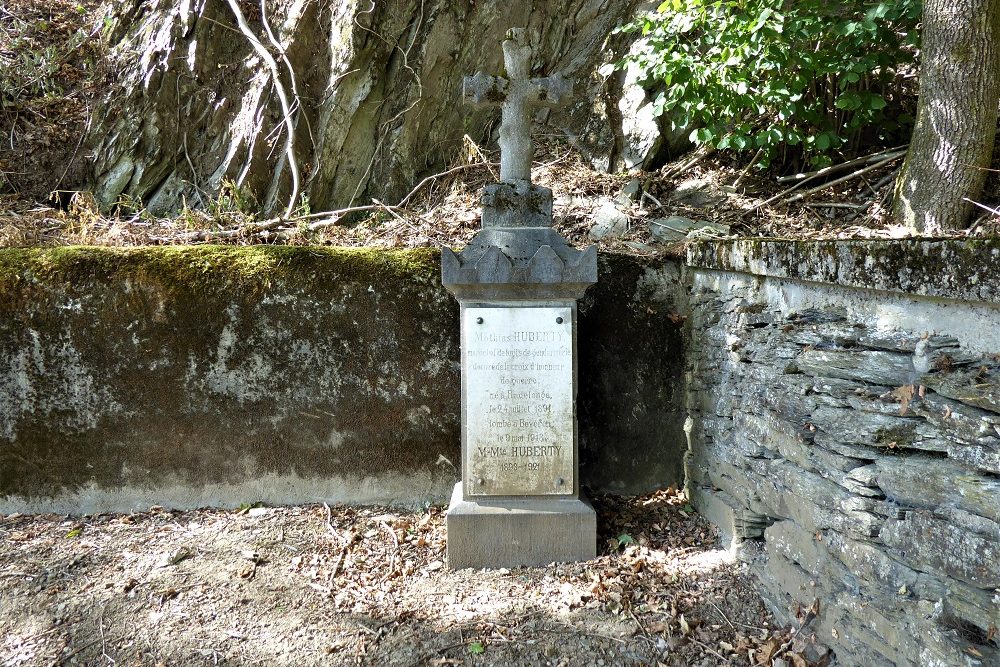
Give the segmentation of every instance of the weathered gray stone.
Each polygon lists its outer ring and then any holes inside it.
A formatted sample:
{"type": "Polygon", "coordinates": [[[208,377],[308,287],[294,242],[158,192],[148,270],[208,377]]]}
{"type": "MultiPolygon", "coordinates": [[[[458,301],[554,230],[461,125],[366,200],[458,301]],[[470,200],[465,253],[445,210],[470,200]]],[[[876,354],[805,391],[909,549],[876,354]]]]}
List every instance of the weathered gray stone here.
{"type": "Polygon", "coordinates": [[[993,412],[983,410],[944,397],[930,391],[921,399],[914,400],[911,404],[912,411],[924,418],[931,424],[940,429],[950,438],[970,444],[980,443],[989,446],[998,442],[997,437],[1000,433],[1000,417],[993,412]]]}
{"type": "Polygon", "coordinates": [[[720,529],[722,543],[736,547],[744,540],[760,538],[771,521],[768,517],[756,514],[746,509],[737,507],[738,502],[730,498],[723,492],[697,484],[688,485],[689,498],[699,513],[720,529]]]}
{"type": "MultiPolygon", "coordinates": [[[[813,391],[829,395],[839,399],[845,399],[855,396],[873,394],[877,396],[886,393],[890,388],[864,384],[860,384],[854,381],[835,378],[815,377],[812,386],[813,391]]],[[[840,407],[850,407],[846,400],[841,400],[840,407]]]]}
{"type": "MultiPolygon", "coordinates": [[[[827,641],[833,640],[838,646],[837,654],[841,664],[877,664],[887,659],[899,664],[922,664],[925,656],[938,656],[938,665],[977,664],[962,658],[964,646],[941,630],[937,616],[912,612],[926,605],[931,605],[946,597],[951,601],[950,610],[956,619],[977,625],[985,632],[994,621],[996,610],[983,592],[956,584],[954,589],[942,588],[939,581],[889,558],[874,544],[844,538],[835,532],[811,533],[802,530],[789,521],[781,521],[768,528],[765,535],[768,557],[765,574],[782,582],[784,590],[798,593],[802,597],[792,598],[806,607],[812,599],[820,599],[820,615],[811,628],[827,641]],[[930,640],[919,644],[908,641],[908,632],[922,638],[930,636],[930,640]],[[882,614],[879,609],[912,610],[907,614],[882,614]],[[927,595],[922,602],[911,600],[918,593],[927,595]]],[[[996,655],[994,650],[983,646],[985,655],[996,655]]]]}
{"type": "Polygon", "coordinates": [[[620,195],[629,201],[639,201],[643,193],[642,186],[642,182],[637,178],[633,178],[628,181],[621,191],[620,195]]]}
{"type": "Polygon", "coordinates": [[[694,207],[709,207],[717,205],[726,199],[726,194],[719,189],[710,179],[700,178],[692,178],[679,183],[670,197],[674,202],[694,207]]]}
{"type": "Polygon", "coordinates": [[[915,449],[938,452],[947,452],[952,443],[940,438],[938,432],[916,417],[905,417],[825,406],[819,406],[811,413],[810,422],[827,436],[848,444],[858,444],[884,448],[891,450],[904,449],[915,449]]]}
{"type": "Polygon", "coordinates": [[[553,563],[589,560],[596,557],[596,513],[589,503],[578,498],[480,500],[476,501],[464,500],[460,482],[455,488],[447,515],[447,564],[452,569],[519,566],[540,567],[553,563]]]}
{"type": "Polygon", "coordinates": [[[994,413],[1000,413],[1000,366],[993,364],[982,364],[972,368],[956,369],[948,372],[932,373],[922,376],[920,381],[939,394],[968,405],[994,413]]]}
{"type": "Polygon", "coordinates": [[[906,513],[905,518],[887,520],[879,533],[879,539],[894,550],[900,559],[918,569],[924,570],[929,569],[979,588],[990,589],[1000,588],[1000,541],[992,538],[957,527],[951,522],[937,518],[927,510],[915,510],[906,513]]]}
{"type": "Polygon", "coordinates": [[[594,214],[594,223],[588,233],[589,237],[594,241],[618,239],[627,233],[629,228],[629,217],[619,209],[615,203],[609,200],[603,200],[594,214]]]}
{"type": "MultiPolygon", "coordinates": [[[[896,296],[802,284],[829,269],[811,249],[804,266],[771,266],[772,258],[747,241],[738,269],[754,275],[726,274],[728,243],[715,255],[693,253],[713,271],[695,272],[694,309],[709,313],[690,320],[694,336],[689,405],[699,405],[706,394],[730,416],[725,425],[709,411],[700,414],[691,432],[692,477],[724,497],[732,517],[745,510],[776,521],[764,534],[764,552],[745,561],[759,574],[764,595],[784,619],[789,608],[820,598],[822,612],[809,628],[820,640],[832,644],[842,665],[984,665],[999,661],[991,628],[1000,622],[1000,599],[995,590],[1000,533],[996,468],[1000,460],[995,413],[975,403],[991,400],[987,391],[966,379],[959,390],[971,405],[938,394],[923,377],[964,375],[988,380],[989,354],[967,350],[993,338],[994,311],[967,304],[927,307],[922,321],[910,315],[911,302],[896,296]],[[810,305],[779,320],[771,314],[791,311],[793,304],[810,305]],[[789,343],[799,352],[790,364],[785,356],[789,343]],[[797,280],[775,280],[771,276],[793,275],[797,280]]],[[[837,277],[866,285],[856,263],[856,274],[837,277]]],[[[834,245],[828,252],[834,266],[842,256],[834,245]]]]}
{"type": "MultiPolygon", "coordinates": [[[[688,263],[694,267],[747,273],[778,278],[788,278],[867,290],[882,290],[914,296],[941,297],[996,304],[1000,288],[1000,273],[994,270],[1000,254],[1000,239],[986,239],[969,242],[958,240],[912,240],[826,241],[802,243],[740,239],[732,241],[692,244],[688,249],[688,263]]],[[[915,344],[924,332],[910,332],[915,344]]]]}
{"type": "Polygon", "coordinates": [[[963,463],[971,467],[983,470],[995,475],[1000,475],[1000,448],[994,447],[986,447],[975,445],[967,445],[951,441],[948,447],[948,454],[950,458],[963,463]]]}
{"type": "Polygon", "coordinates": [[[902,386],[913,383],[917,378],[910,356],[884,351],[854,351],[804,350],[796,360],[796,365],[801,372],[817,377],[838,378],[876,385],[902,386]]]}
{"type": "Polygon", "coordinates": [[[915,454],[911,456],[882,458],[870,467],[874,474],[875,480],[887,498],[904,506],[931,509],[942,507],[956,506],[1000,523],[1000,480],[979,474],[965,466],[945,460],[915,454]]]}
{"type": "Polygon", "coordinates": [[[622,93],[617,105],[622,118],[622,160],[626,169],[648,166],[656,159],[664,143],[659,116],[655,111],[655,106],[640,83],[640,79],[646,77],[641,68],[635,63],[629,63],[626,69],[623,82],[622,93]]]}
{"type": "Polygon", "coordinates": [[[929,335],[922,333],[893,330],[874,330],[863,327],[858,338],[858,343],[865,347],[884,350],[911,353],[915,352],[918,345],[923,341],[926,346],[932,349],[956,349],[959,345],[958,340],[952,336],[937,334],[929,335]]]}
{"type": "Polygon", "coordinates": [[[815,348],[847,348],[855,346],[865,331],[856,326],[841,322],[820,324],[803,324],[792,329],[788,334],[788,339],[798,344],[815,348]]]}
{"type": "Polygon", "coordinates": [[[669,217],[650,219],[648,223],[649,232],[653,237],[662,242],[673,242],[687,239],[694,232],[701,230],[711,234],[725,235],[729,233],[730,229],[728,225],[703,220],[699,221],[681,216],[669,216],[669,217]]]}
{"type": "MultiPolygon", "coordinates": [[[[300,180],[314,210],[333,210],[374,199],[395,204],[425,176],[441,171],[461,150],[464,133],[483,145],[494,125],[495,111],[460,107],[460,76],[478,69],[499,68],[498,45],[511,25],[528,29],[540,61],[578,82],[590,81],[605,56],[610,30],[629,18],[635,0],[599,6],[589,0],[554,0],[543,7],[523,1],[466,5],[435,1],[375,3],[352,0],[326,4],[299,0],[269,6],[267,14],[280,47],[296,77],[300,104],[295,104],[295,150],[300,167],[313,167],[300,180]],[[399,45],[407,50],[405,67],[400,61],[399,45]]],[[[109,27],[104,33],[115,59],[115,78],[96,106],[87,144],[101,147],[94,152],[95,192],[99,201],[112,207],[123,192],[159,211],[178,211],[185,205],[200,204],[206,190],[214,197],[221,182],[231,179],[254,194],[266,209],[284,205],[291,196],[288,161],[284,159],[284,121],[266,64],[254,56],[251,43],[234,29],[234,16],[224,0],[172,3],[120,0],[109,6],[109,27]],[[273,137],[281,134],[276,151],[267,147],[273,137]]],[[[581,95],[546,117],[548,123],[576,136],[577,145],[589,145],[606,155],[611,142],[593,140],[610,134],[594,109],[605,105],[598,89],[595,95],[581,95]]],[[[253,29],[263,35],[260,19],[243,3],[253,29]]],[[[282,64],[282,81],[291,94],[290,82],[282,64]]]]}

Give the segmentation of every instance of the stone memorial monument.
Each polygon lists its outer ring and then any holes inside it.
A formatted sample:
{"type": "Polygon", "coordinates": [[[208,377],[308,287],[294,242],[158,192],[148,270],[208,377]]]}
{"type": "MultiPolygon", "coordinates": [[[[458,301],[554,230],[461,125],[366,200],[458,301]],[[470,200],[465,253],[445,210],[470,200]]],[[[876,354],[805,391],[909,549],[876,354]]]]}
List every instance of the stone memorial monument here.
{"type": "Polygon", "coordinates": [[[469,102],[502,106],[500,182],[484,187],[482,229],[459,255],[445,248],[442,255],[442,283],[460,302],[462,365],[462,481],[456,486],[447,515],[447,558],[450,568],[540,566],[553,562],[586,560],[596,556],[596,514],[581,493],[578,476],[576,331],[577,301],[597,278],[597,249],[575,250],[552,227],[552,191],[531,183],[532,142],[530,132],[534,106],[564,104],[572,88],[560,75],[532,79],[530,72],[531,51],[523,31],[514,28],[503,43],[505,77],[495,77],[480,73],[465,79],[463,94],[469,102]]]}

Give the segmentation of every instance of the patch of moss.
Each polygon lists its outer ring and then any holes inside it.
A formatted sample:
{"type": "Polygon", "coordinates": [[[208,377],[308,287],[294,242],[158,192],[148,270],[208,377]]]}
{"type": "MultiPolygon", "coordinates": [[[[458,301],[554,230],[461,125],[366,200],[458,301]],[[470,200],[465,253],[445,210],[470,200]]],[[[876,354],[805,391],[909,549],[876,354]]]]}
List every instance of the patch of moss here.
{"type": "Polygon", "coordinates": [[[77,285],[96,280],[137,278],[152,281],[170,289],[205,291],[237,289],[253,293],[265,290],[275,281],[289,280],[307,285],[326,284],[342,280],[381,281],[404,279],[433,284],[439,277],[439,252],[433,249],[391,250],[372,248],[339,248],[296,246],[177,246],[123,248],[69,246],[33,249],[0,249],[0,295],[16,291],[30,283],[58,283],[77,285]]]}
{"type": "Polygon", "coordinates": [[[912,426],[900,426],[877,429],[873,435],[873,444],[890,448],[891,449],[908,447],[912,445],[915,434],[915,428],[912,426]]]}

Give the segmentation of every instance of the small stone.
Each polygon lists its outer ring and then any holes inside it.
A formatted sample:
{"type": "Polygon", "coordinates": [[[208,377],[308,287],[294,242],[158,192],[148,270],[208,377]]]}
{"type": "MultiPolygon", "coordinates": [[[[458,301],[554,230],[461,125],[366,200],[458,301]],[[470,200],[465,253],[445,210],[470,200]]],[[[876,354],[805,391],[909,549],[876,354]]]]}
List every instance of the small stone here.
{"type": "Polygon", "coordinates": [[[613,202],[605,200],[594,214],[595,222],[589,233],[590,238],[595,241],[618,239],[628,231],[629,223],[628,216],[620,210],[613,202]]]}
{"type": "Polygon", "coordinates": [[[684,181],[676,187],[671,197],[673,201],[679,203],[698,208],[714,206],[725,200],[726,196],[710,179],[693,178],[684,181]]]}
{"type": "Polygon", "coordinates": [[[621,194],[632,201],[638,201],[642,192],[642,185],[640,179],[634,178],[629,181],[622,189],[621,194]]]}
{"type": "Polygon", "coordinates": [[[655,249],[650,245],[638,242],[630,241],[626,241],[625,244],[637,252],[641,252],[645,253],[650,252],[655,252],[655,249]]]}
{"type": "Polygon", "coordinates": [[[712,234],[723,235],[728,234],[730,229],[727,225],[705,221],[698,221],[682,216],[668,216],[670,217],[651,219],[648,224],[650,233],[653,237],[662,242],[672,242],[686,239],[693,233],[701,231],[712,234]]]}

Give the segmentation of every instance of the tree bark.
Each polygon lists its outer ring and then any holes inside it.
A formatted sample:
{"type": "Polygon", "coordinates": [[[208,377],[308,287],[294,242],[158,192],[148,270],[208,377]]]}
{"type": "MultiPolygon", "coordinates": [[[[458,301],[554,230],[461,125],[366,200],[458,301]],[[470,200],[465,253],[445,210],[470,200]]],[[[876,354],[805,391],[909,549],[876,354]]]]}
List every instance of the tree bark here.
{"type": "Polygon", "coordinates": [[[966,199],[976,200],[981,194],[992,156],[1000,97],[1000,0],[924,0],[918,114],[909,150],[896,184],[893,218],[919,235],[964,228],[968,225],[973,207],[966,199]]]}
{"type": "Polygon", "coordinates": [[[315,212],[378,200],[393,204],[424,176],[441,169],[458,155],[466,132],[480,144],[487,140],[498,113],[461,104],[461,76],[479,71],[502,72],[501,42],[509,27],[525,27],[533,45],[533,73],[542,75],[559,71],[578,84],[575,104],[553,113],[554,126],[585,125],[594,99],[588,88],[611,30],[634,10],[637,0],[506,0],[502,2],[453,2],[446,0],[267,0],[263,3],[252,0],[130,0],[116,4],[117,83],[102,103],[88,141],[94,152],[93,187],[103,207],[113,206],[123,195],[143,202],[155,214],[208,203],[225,181],[254,194],[265,213],[284,212],[293,189],[288,156],[290,142],[301,174],[300,191],[315,212]],[[276,90],[281,87],[293,101],[294,142],[287,141],[287,124],[276,90]],[[232,5],[238,5],[259,42],[256,46],[239,29],[232,5]],[[273,63],[260,56],[260,44],[273,55],[273,63]],[[280,86],[274,80],[274,63],[279,70],[280,86]]]}

